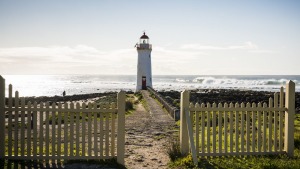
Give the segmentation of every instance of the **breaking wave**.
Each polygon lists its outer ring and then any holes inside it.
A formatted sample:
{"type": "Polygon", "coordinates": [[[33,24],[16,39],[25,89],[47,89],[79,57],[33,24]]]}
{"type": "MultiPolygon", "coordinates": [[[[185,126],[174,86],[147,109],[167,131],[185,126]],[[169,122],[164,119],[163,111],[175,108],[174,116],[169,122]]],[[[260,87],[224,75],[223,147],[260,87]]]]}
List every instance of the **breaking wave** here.
{"type": "MultiPolygon", "coordinates": [[[[228,78],[224,78],[206,77],[197,77],[191,80],[183,80],[185,79],[178,80],[176,79],[177,82],[190,82],[203,84],[210,85],[208,84],[215,85],[247,85],[251,86],[256,85],[254,86],[261,85],[283,85],[289,80],[287,79],[242,79],[228,78]]],[[[297,80],[294,80],[295,83],[298,83],[297,80]]]]}

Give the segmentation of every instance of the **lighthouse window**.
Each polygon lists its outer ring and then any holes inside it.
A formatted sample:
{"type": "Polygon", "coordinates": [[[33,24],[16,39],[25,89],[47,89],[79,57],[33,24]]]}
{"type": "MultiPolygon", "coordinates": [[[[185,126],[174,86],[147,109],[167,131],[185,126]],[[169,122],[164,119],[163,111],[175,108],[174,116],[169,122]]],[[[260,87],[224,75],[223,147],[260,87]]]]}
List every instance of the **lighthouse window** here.
{"type": "Polygon", "coordinates": [[[149,59],[151,56],[152,55],[149,55],[149,59]]]}

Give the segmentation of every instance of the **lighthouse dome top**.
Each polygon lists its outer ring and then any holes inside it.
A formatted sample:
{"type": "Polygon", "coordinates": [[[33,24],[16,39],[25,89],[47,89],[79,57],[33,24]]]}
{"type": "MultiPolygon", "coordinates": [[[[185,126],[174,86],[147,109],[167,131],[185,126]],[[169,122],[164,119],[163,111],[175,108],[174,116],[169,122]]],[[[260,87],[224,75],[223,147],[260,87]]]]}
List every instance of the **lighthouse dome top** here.
{"type": "Polygon", "coordinates": [[[149,38],[145,33],[145,31],[142,36],[141,35],[140,39],[149,39],[149,38]]]}

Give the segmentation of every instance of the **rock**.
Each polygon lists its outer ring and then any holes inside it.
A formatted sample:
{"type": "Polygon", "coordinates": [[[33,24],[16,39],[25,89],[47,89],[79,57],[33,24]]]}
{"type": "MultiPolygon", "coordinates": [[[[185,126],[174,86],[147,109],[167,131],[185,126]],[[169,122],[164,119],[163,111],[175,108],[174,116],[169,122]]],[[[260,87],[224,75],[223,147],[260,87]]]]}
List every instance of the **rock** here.
{"type": "Polygon", "coordinates": [[[156,136],[163,135],[165,133],[159,132],[154,132],[153,134],[156,136]]]}

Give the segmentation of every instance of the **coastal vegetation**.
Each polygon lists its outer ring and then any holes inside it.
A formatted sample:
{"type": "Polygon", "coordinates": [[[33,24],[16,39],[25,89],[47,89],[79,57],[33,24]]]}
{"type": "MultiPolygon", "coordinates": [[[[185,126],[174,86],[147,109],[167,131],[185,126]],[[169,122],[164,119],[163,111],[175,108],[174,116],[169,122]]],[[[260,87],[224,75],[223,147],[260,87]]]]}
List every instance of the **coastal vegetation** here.
{"type": "Polygon", "coordinates": [[[291,158],[284,154],[282,155],[277,155],[255,156],[228,156],[216,157],[198,158],[198,164],[196,167],[193,163],[192,157],[190,154],[186,156],[180,156],[178,153],[179,143],[174,141],[169,145],[167,152],[171,160],[170,165],[169,163],[170,168],[179,168],[183,169],[194,168],[237,168],[245,169],[250,168],[265,168],[263,169],[270,168],[286,168],[295,169],[300,168],[300,114],[296,114],[295,119],[295,123],[294,144],[295,148],[294,153],[294,157],[291,158]]]}
{"type": "MultiPolygon", "coordinates": [[[[300,125],[299,102],[299,93],[296,93],[296,109],[297,113],[295,119],[295,143],[294,141],[295,148],[294,152],[295,156],[291,158],[285,155],[251,156],[236,156],[205,158],[198,158],[198,165],[194,165],[191,155],[181,156],[178,137],[179,132],[170,139],[166,147],[165,153],[168,154],[171,161],[169,164],[169,168],[300,168],[300,125]]],[[[203,103],[215,101],[218,103],[221,102],[251,102],[266,101],[274,94],[270,92],[242,91],[224,90],[213,90],[199,91],[191,91],[191,102],[198,102],[203,103]],[[209,97],[207,93],[211,94],[209,97]]],[[[126,98],[126,113],[129,117],[133,111],[134,112],[138,104],[142,104],[145,108],[149,110],[149,104],[143,99],[143,95],[140,93],[127,93],[126,98]]],[[[171,92],[159,92],[164,96],[168,96],[166,100],[169,100],[170,103],[177,107],[179,106],[180,92],[173,91],[171,92]]],[[[103,95],[96,100],[97,103],[110,102],[116,102],[117,93],[108,93],[103,95]]],[[[77,161],[79,162],[91,164],[105,164],[101,161],[77,161]]],[[[180,130],[177,126],[176,128],[172,128],[172,130],[180,130]]],[[[49,151],[53,150],[49,144],[49,151]]],[[[175,124],[180,125],[179,120],[175,124]]],[[[19,165],[18,162],[12,165],[19,165]]],[[[33,165],[29,161],[28,165],[33,165]]],[[[70,160],[69,165],[73,164],[70,160]]],[[[79,119],[83,119],[81,115],[79,119]]],[[[49,119],[52,119],[51,114],[49,119]]],[[[70,122],[69,117],[68,118],[68,122],[70,122]]],[[[113,162],[113,160],[106,162],[113,162]]]]}
{"type": "MultiPolygon", "coordinates": [[[[242,102],[246,103],[250,102],[251,103],[255,102],[256,103],[260,102],[264,102],[268,103],[269,98],[274,96],[274,92],[262,91],[244,90],[222,89],[200,89],[196,90],[191,90],[190,95],[190,102],[194,103],[211,103],[211,104],[215,102],[216,104],[220,103],[224,104],[225,103],[242,103],[242,102]]],[[[173,106],[180,108],[180,92],[171,90],[172,91],[159,91],[158,93],[163,96],[166,101],[173,106]]],[[[300,113],[300,92],[296,92],[295,94],[296,100],[295,106],[296,110],[296,113],[300,113]]]]}

